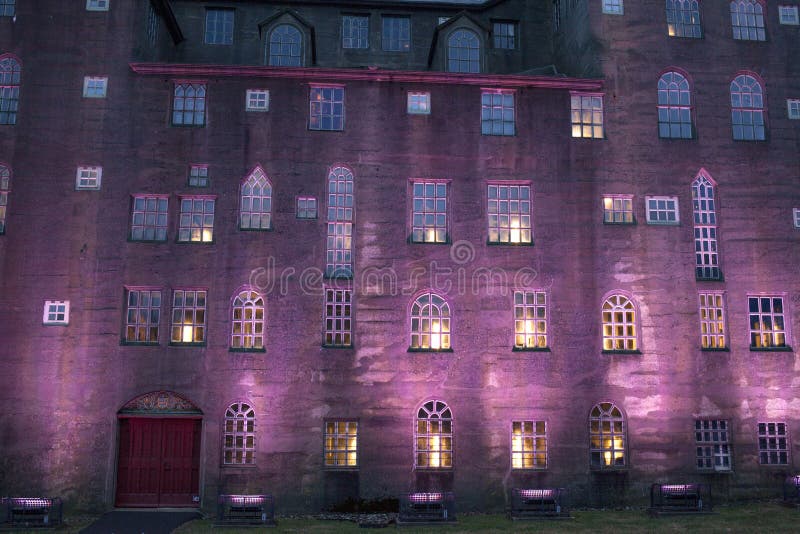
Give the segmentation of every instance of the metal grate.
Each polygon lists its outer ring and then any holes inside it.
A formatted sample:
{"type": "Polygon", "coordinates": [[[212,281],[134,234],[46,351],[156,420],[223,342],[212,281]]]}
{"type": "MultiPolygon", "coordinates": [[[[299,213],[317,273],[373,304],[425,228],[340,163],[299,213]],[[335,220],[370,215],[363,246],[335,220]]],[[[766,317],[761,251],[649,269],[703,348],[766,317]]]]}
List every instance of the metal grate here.
{"type": "Polygon", "coordinates": [[[218,497],[218,511],[216,524],[223,525],[276,525],[274,511],[274,501],[271,495],[237,495],[223,494],[218,497]]]}
{"type": "Polygon", "coordinates": [[[416,492],[400,495],[399,499],[400,507],[398,519],[398,523],[452,522],[456,520],[455,511],[455,500],[453,492],[416,492]]]}
{"type": "Polygon", "coordinates": [[[710,512],[712,507],[710,489],[707,485],[693,484],[653,484],[651,487],[651,510],[655,512],[676,512],[680,513],[697,512],[710,512]]]}
{"type": "Polygon", "coordinates": [[[526,489],[514,488],[512,492],[511,513],[511,517],[515,519],[522,518],[548,517],[561,516],[569,516],[566,503],[566,491],[562,488],[546,488],[526,489]]]}
{"type": "Polygon", "coordinates": [[[61,525],[63,502],[58,498],[24,497],[15,497],[11,498],[3,498],[0,507],[4,512],[4,516],[0,517],[0,525],[4,525],[32,527],[52,527],[61,525]]]}

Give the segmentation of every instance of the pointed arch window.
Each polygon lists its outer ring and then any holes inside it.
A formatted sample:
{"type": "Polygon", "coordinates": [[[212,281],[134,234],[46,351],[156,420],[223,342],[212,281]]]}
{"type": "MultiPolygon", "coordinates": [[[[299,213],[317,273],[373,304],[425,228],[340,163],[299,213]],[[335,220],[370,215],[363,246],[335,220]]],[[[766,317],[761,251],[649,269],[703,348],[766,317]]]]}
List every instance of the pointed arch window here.
{"type": "Polygon", "coordinates": [[[265,347],[264,342],[264,330],[265,314],[264,299],[258,292],[248,289],[240,292],[233,298],[232,310],[231,350],[250,351],[263,351],[265,347]]]}
{"type": "Polygon", "coordinates": [[[281,24],[272,29],[269,35],[268,46],[268,66],[288,66],[293,67],[303,65],[303,51],[302,34],[299,29],[290,24],[281,24]]]}
{"type": "Polygon", "coordinates": [[[248,403],[238,402],[229,406],[226,411],[224,424],[223,465],[255,465],[255,412],[248,403]]]}
{"type": "Polygon", "coordinates": [[[698,0],[666,0],[666,14],[668,29],[668,35],[672,37],[681,37],[698,38],[702,37],[702,32],[698,0]]]}
{"type": "Polygon", "coordinates": [[[465,29],[458,29],[449,36],[447,49],[448,65],[448,72],[480,73],[480,42],[478,37],[473,31],[465,29]]]}
{"type": "Polygon", "coordinates": [[[242,184],[240,198],[240,230],[266,230],[271,229],[272,199],[272,186],[262,167],[256,167],[242,184]]]}
{"type": "Polygon", "coordinates": [[[0,165],[0,235],[5,234],[7,212],[8,200],[10,189],[11,170],[5,165],[0,165]]]}
{"type": "Polygon", "coordinates": [[[754,76],[747,74],[738,75],[730,84],[733,140],[765,140],[765,108],[764,93],[762,85],[754,76]]]}
{"type": "Polygon", "coordinates": [[[734,39],[741,40],[750,40],[765,41],[765,28],[764,21],[763,6],[761,2],[757,0],[732,0],[730,4],[731,18],[733,34],[734,39]]]}
{"type": "Polygon", "coordinates": [[[627,452],[625,420],[624,416],[620,409],[610,402],[601,402],[592,408],[589,419],[590,441],[590,466],[594,469],[605,469],[624,468],[627,464],[627,452]]]}
{"type": "Polygon", "coordinates": [[[453,467],[453,424],[451,411],[445,402],[435,400],[431,400],[422,405],[418,410],[417,414],[415,432],[415,468],[446,469],[453,467]]]}
{"type": "Polygon", "coordinates": [[[352,278],[353,270],[352,247],[354,212],[353,172],[344,166],[336,166],[330,169],[328,177],[328,197],[326,259],[326,276],[337,278],[352,278]]]}
{"type": "Polygon", "coordinates": [[[0,125],[16,125],[19,98],[20,86],[21,67],[19,63],[15,58],[8,56],[4,57],[0,56],[0,125]]]}
{"type": "Polygon", "coordinates": [[[634,351],[638,349],[636,326],[636,310],[632,301],[626,296],[619,294],[613,294],[604,301],[602,309],[603,351],[634,351]]]}
{"type": "Polygon", "coordinates": [[[411,307],[411,329],[410,350],[421,350],[426,351],[449,350],[451,346],[451,324],[450,307],[445,299],[433,292],[427,292],[416,298],[411,307]]]}
{"type": "Polygon", "coordinates": [[[663,73],[658,82],[658,117],[659,137],[666,138],[691,139],[693,134],[691,99],[691,94],[689,82],[685,76],[675,71],[663,73]]]}
{"type": "Polygon", "coordinates": [[[718,241],[714,185],[710,179],[701,173],[694,181],[692,186],[694,232],[696,263],[696,280],[722,280],[722,275],[719,262],[718,241]]]}

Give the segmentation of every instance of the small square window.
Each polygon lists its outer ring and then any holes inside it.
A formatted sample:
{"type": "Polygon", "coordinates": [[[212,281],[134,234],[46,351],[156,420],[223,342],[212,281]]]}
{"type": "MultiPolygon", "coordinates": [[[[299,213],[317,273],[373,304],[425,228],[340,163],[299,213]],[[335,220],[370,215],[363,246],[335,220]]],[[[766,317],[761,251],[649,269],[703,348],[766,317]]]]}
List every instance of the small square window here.
{"type": "Polygon", "coordinates": [[[234,17],[234,10],[229,9],[207,8],[206,14],[204,42],[207,44],[216,44],[229,45],[233,43],[234,17]]]}
{"type": "Polygon", "coordinates": [[[481,100],[481,131],[482,135],[492,135],[511,136],[515,135],[515,115],[514,94],[506,91],[492,90],[489,91],[483,90],[481,100]]]}
{"type": "Polygon", "coordinates": [[[106,98],[108,77],[91,77],[87,76],[84,77],[83,92],[83,98],[106,98]]]}
{"type": "Polygon", "coordinates": [[[787,104],[788,118],[794,120],[800,120],[800,99],[787,99],[787,104]]]}
{"type": "Polygon", "coordinates": [[[264,112],[269,111],[269,91],[264,89],[253,89],[246,91],[246,111],[251,111],[264,112]]]}
{"type": "Polygon", "coordinates": [[[299,196],[297,200],[296,217],[299,219],[317,219],[317,201],[316,197],[309,197],[299,196]]]}
{"type": "Polygon", "coordinates": [[[517,49],[517,26],[515,22],[493,22],[493,30],[494,48],[499,49],[517,49]]]}
{"type": "Polygon", "coordinates": [[[208,165],[191,165],[188,178],[188,185],[191,187],[198,187],[205,188],[209,186],[209,182],[208,165]]]}
{"type": "Polygon", "coordinates": [[[763,422],[758,424],[759,460],[761,465],[789,465],[789,439],[787,426],[785,422],[763,422]]]}
{"type": "Polygon", "coordinates": [[[800,208],[794,208],[793,211],[793,215],[794,227],[800,229],[800,208]]]}
{"type": "Polygon", "coordinates": [[[430,114],[431,107],[430,106],[430,92],[407,92],[407,114],[430,114]]]}
{"type": "Polygon", "coordinates": [[[606,14],[623,15],[624,10],[623,0],[602,0],[602,12],[606,14]]]}
{"type": "Polygon", "coordinates": [[[342,17],[342,48],[349,49],[369,49],[369,16],[365,15],[346,15],[342,17]]]}
{"type": "Polygon", "coordinates": [[[405,16],[382,16],[382,49],[385,51],[391,51],[408,52],[410,49],[410,18],[405,16]]]}
{"type": "Polygon", "coordinates": [[[86,5],[86,11],[108,11],[109,7],[109,0],[87,0],[86,5]]]}
{"type": "Polygon", "coordinates": [[[571,117],[572,137],[577,138],[589,138],[602,139],[604,135],[603,118],[603,94],[581,93],[571,93],[571,117]]]}
{"type": "Polygon", "coordinates": [[[779,5],[779,20],[780,24],[785,25],[796,25],[800,24],[800,20],[798,17],[798,6],[779,5]]]}
{"type": "Polygon", "coordinates": [[[101,186],[102,168],[98,166],[96,167],[78,167],[76,175],[76,190],[99,190],[101,186]]]}
{"type": "Polygon", "coordinates": [[[69,321],[70,301],[45,301],[43,315],[43,325],[68,325],[69,321]]]}
{"type": "Polygon", "coordinates": [[[658,225],[675,225],[679,224],[679,220],[678,201],[677,197],[648,196],[646,199],[646,214],[647,224],[658,225]]]}
{"type": "Polygon", "coordinates": [[[309,126],[309,130],[342,131],[344,126],[344,87],[311,87],[310,94],[310,103],[309,126]]]}
{"type": "Polygon", "coordinates": [[[633,210],[632,205],[632,196],[616,195],[608,195],[603,197],[603,201],[604,223],[609,224],[634,224],[633,210]]]}

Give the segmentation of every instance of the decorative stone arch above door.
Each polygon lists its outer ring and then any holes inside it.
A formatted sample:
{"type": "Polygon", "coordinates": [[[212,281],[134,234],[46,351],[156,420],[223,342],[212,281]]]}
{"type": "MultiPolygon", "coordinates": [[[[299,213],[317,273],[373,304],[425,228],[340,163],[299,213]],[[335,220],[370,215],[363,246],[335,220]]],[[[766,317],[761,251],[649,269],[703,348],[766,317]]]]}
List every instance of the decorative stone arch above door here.
{"type": "Polygon", "coordinates": [[[121,415],[170,415],[193,416],[202,416],[203,412],[194,403],[182,396],[171,391],[162,390],[146,393],[136,397],[127,402],[118,412],[121,415]]]}

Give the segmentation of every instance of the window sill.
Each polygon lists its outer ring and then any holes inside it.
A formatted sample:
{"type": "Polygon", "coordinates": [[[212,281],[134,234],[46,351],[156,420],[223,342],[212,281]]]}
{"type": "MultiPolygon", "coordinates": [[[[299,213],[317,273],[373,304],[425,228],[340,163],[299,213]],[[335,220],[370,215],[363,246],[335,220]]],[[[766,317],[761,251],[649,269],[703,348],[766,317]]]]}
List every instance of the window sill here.
{"type": "Polygon", "coordinates": [[[701,348],[702,353],[703,352],[730,352],[730,347],[712,348],[708,347],[710,348],[701,348]]]}
{"type": "Polygon", "coordinates": [[[442,349],[437,349],[417,348],[409,347],[407,352],[412,352],[417,353],[415,352],[440,353],[452,353],[454,349],[450,348],[442,349]]]}
{"type": "Polygon", "coordinates": [[[750,346],[749,349],[752,352],[793,352],[792,346],[774,347],[756,347],[750,346]]]}
{"type": "Polygon", "coordinates": [[[706,469],[702,469],[698,468],[696,473],[703,474],[708,474],[713,475],[717,474],[722,475],[732,475],[735,473],[730,469],[726,470],[706,469]]]}
{"type": "Polygon", "coordinates": [[[543,467],[517,468],[513,468],[512,466],[511,471],[514,472],[526,473],[535,472],[545,472],[549,469],[547,467],[543,467]]]}
{"type": "Polygon", "coordinates": [[[323,466],[323,471],[330,473],[338,473],[336,472],[345,473],[353,473],[359,471],[359,466],[323,466]]]}
{"type": "Polygon", "coordinates": [[[721,275],[717,277],[697,277],[696,275],[696,281],[705,282],[722,282],[724,281],[724,277],[725,276],[721,275]]]}
{"type": "Polygon", "coordinates": [[[787,462],[788,463],[778,464],[768,464],[760,463],[759,461],[759,467],[770,469],[780,468],[781,469],[786,469],[791,465],[787,462]]]}
{"type": "Polygon", "coordinates": [[[219,466],[223,469],[254,469],[257,467],[255,463],[250,463],[252,464],[222,464],[219,466]]]}
{"type": "Polygon", "coordinates": [[[154,342],[143,342],[131,341],[121,340],[120,343],[121,346],[159,346],[160,344],[158,341],[154,342]]]}
{"type": "Polygon", "coordinates": [[[493,247],[498,246],[522,247],[530,247],[534,245],[534,241],[526,242],[520,242],[516,243],[512,242],[507,242],[491,241],[487,240],[486,244],[493,247]]]}
{"type": "Polygon", "coordinates": [[[680,222],[679,221],[671,222],[649,221],[649,220],[645,223],[650,226],[658,226],[675,227],[680,226],[680,222]]]}
{"type": "MultiPolygon", "coordinates": [[[[338,274],[334,273],[329,275],[325,274],[322,279],[329,280],[353,280],[353,273],[346,274],[342,273],[338,274]]],[[[335,288],[338,289],[348,289],[346,288],[335,288]]]]}
{"type": "Polygon", "coordinates": [[[603,224],[609,226],[636,226],[637,222],[636,221],[626,222],[621,222],[605,221],[604,219],[603,224]]]}
{"type": "Polygon", "coordinates": [[[170,125],[171,127],[180,128],[194,129],[195,128],[204,128],[206,123],[202,124],[179,124],[171,123],[170,125]]]}
{"type": "Polygon", "coordinates": [[[607,474],[611,475],[618,474],[627,474],[629,469],[627,465],[623,466],[590,466],[590,469],[593,474],[607,474]]]}
{"type": "Polygon", "coordinates": [[[190,343],[178,342],[171,342],[170,341],[169,346],[174,347],[204,347],[206,346],[206,342],[194,342],[190,343]]]}
{"type": "Polygon", "coordinates": [[[351,350],[355,348],[352,344],[348,345],[331,345],[323,343],[321,347],[325,349],[340,350],[351,350]]]}
{"type": "Polygon", "coordinates": [[[516,347],[516,346],[512,348],[512,352],[543,352],[547,353],[551,352],[550,347],[516,347]]]}
{"type": "Polygon", "coordinates": [[[237,228],[241,231],[246,232],[271,232],[275,229],[274,228],[270,226],[269,228],[243,228],[241,227],[237,228]]]}
{"type": "Polygon", "coordinates": [[[265,353],[267,348],[236,348],[230,347],[228,352],[235,353],[265,353]]]}
{"type": "Polygon", "coordinates": [[[130,243],[136,243],[163,244],[167,243],[168,239],[158,240],[154,240],[134,239],[130,237],[126,240],[130,243]]]}
{"type": "Polygon", "coordinates": [[[176,244],[181,245],[214,245],[216,241],[212,239],[211,241],[184,241],[176,240],[176,244]]]}
{"type": "Polygon", "coordinates": [[[441,242],[423,241],[414,241],[410,236],[407,243],[417,245],[451,245],[451,240],[449,236],[448,236],[445,241],[441,242]]]}
{"type": "Polygon", "coordinates": [[[427,467],[415,466],[414,469],[415,471],[434,472],[452,472],[454,471],[453,467],[427,467]]]}
{"type": "Polygon", "coordinates": [[[642,354],[640,350],[636,349],[637,350],[602,350],[601,353],[604,354],[613,355],[617,354],[622,355],[640,355],[642,354]]]}

